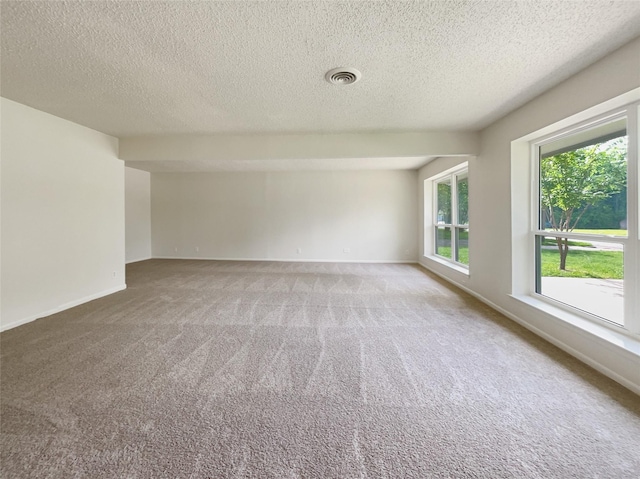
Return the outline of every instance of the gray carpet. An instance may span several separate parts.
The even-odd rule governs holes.
[[[454,288],[412,265],[332,264],[150,260],[127,267],[128,290],[1,333],[1,477],[47,477],[380,478],[640,478],[640,398]]]

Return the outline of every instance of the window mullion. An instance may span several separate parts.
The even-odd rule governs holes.
[[[601,242],[616,243],[621,243],[626,245],[630,238],[629,236],[620,236],[600,235],[584,233],[575,233],[563,231],[547,230],[535,230],[532,232],[536,235],[566,238],[572,240],[589,240]]]

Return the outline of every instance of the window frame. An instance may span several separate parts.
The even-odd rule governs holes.
[[[636,335],[640,334],[640,268],[638,262],[640,255],[640,198],[638,194],[640,181],[638,163],[640,154],[638,150],[640,133],[638,119],[640,115],[640,102],[636,101],[529,141],[531,174],[531,183],[529,245],[528,270],[533,273],[529,283],[529,295],[536,299],[552,305],[570,313],[624,333]],[[540,155],[541,147],[547,144],[622,118],[626,119],[627,139],[627,236],[597,235],[559,231],[545,231],[540,224]],[[623,293],[623,317],[622,324],[601,317],[539,293],[538,250],[536,243],[540,236],[551,236],[577,240],[592,240],[600,242],[622,244],[623,248],[623,266],[624,270]]]
[[[433,221],[431,235],[433,240],[433,244],[430,252],[432,257],[445,262],[456,268],[462,268],[468,275],[469,265],[459,261],[459,231],[464,230],[470,231],[468,205],[467,206],[467,218],[468,222],[464,224],[458,222],[459,211],[458,208],[458,177],[464,176],[469,183],[469,170],[468,163],[466,162],[429,179],[431,183],[433,192],[432,207]],[[451,223],[440,223],[438,220],[438,185],[447,181],[452,185],[450,189],[451,215]],[[441,255],[437,253],[438,232],[438,228],[449,228],[451,232],[451,258]]]

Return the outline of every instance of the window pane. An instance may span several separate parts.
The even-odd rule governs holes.
[[[468,245],[469,233],[469,228],[456,228],[457,239],[456,243],[457,247],[456,261],[465,265],[469,265],[469,249]]]
[[[451,224],[452,220],[451,215],[451,179],[448,179],[437,184],[437,224]]]
[[[622,119],[566,137],[541,147],[540,172],[540,228],[551,231],[568,231],[579,233],[601,235],[627,236],[627,147],[626,120]]]
[[[623,245],[618,243],[601,243],[587,239],[583,241],[568,240],[555,237],[539,237],[537,244],[538,267],[537,292],[545,296],[619,324],[623,324],[624,293],[623,266],[624,262]],[[560,252],[558,241],[567,248],[566,255]]]
[[[451,242],[451,228],[447,227],[436,227],[436,245],[435,252],[436,254],[447,258],[452,259]]]
[[[457,201],[458,215],[457,224],[464,225],[468,224],[468,177],[466,173],[457,176]]]

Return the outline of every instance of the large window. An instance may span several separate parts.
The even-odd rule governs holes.
[[[434,254],[465,267],[469,266],[469,245],[468,188],[468,170],[464,168],[434,180],[434,203],[435,207],[434,218]]]
[[[532,280],[534,294],[546,300],[584,316],[627,329],[637,331],[639,270],[638,265],[638,159],[637,104],[591,121],[533,144],[536,178],[534,192],[535,218],[532,232],[534,249],[533,256],[535,274]]]

